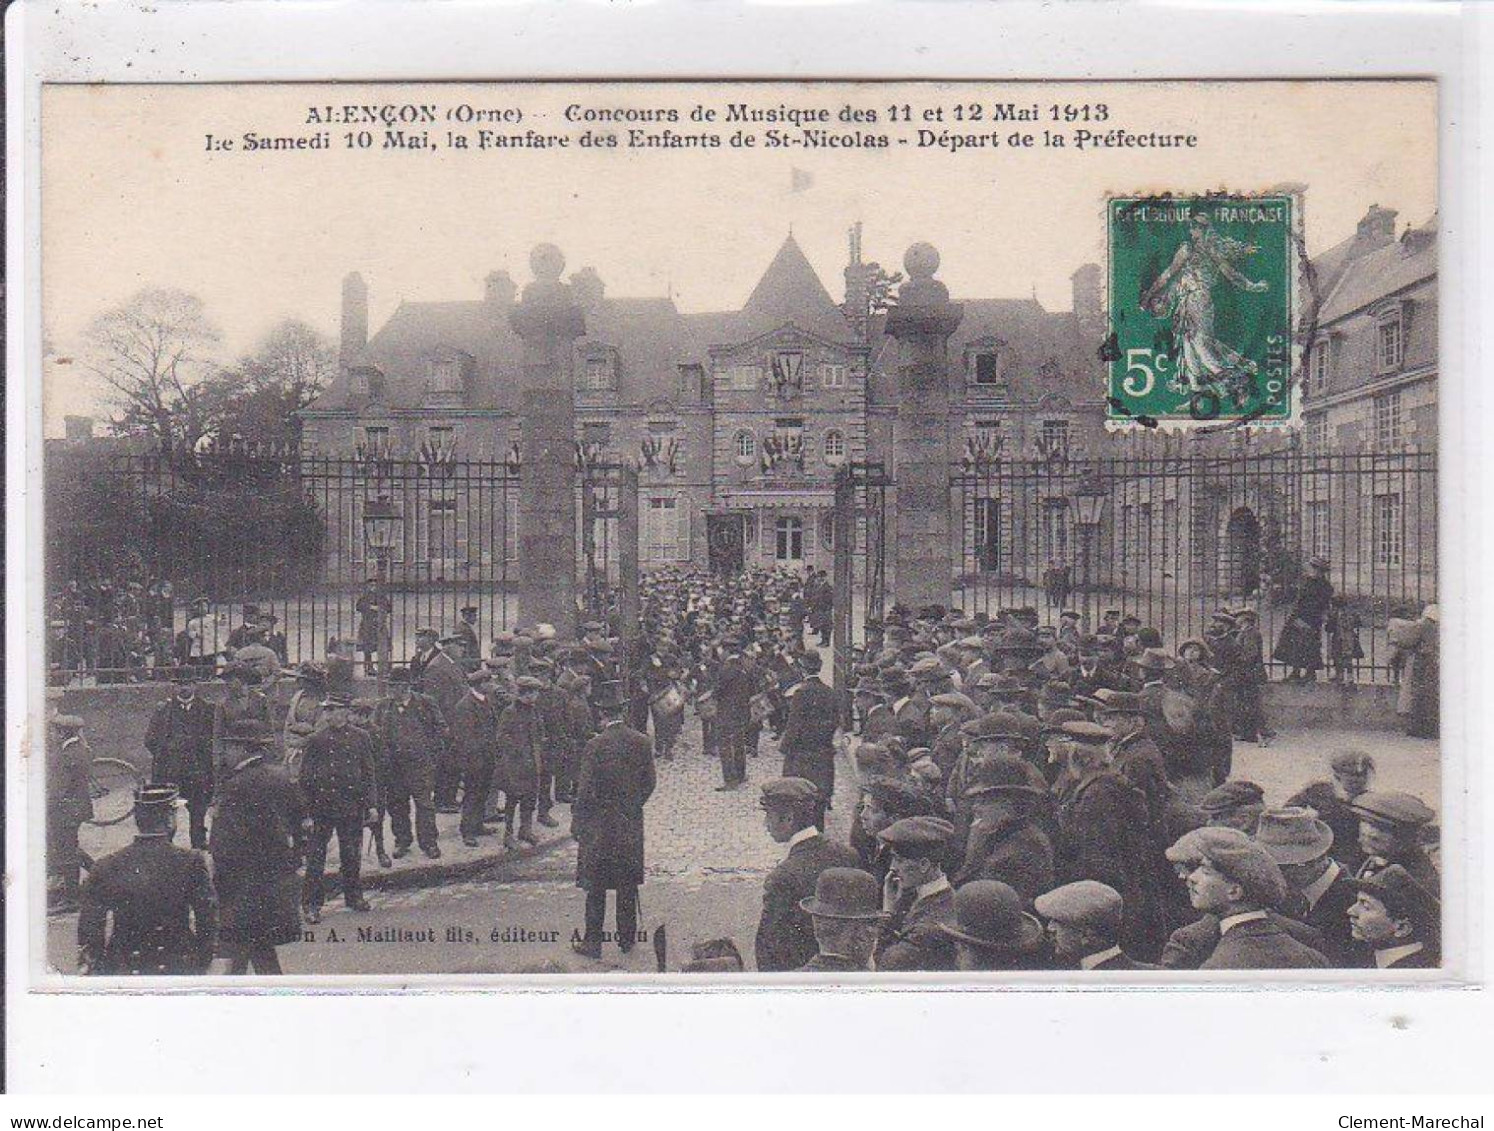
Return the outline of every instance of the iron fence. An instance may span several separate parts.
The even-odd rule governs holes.
[[[1287,619],[1306,561],[1316,554],[1328,559],[1336,602],[1324,638],[1325,665],[1347,678],[1384,679],[1391,656],[1384,630],[1389,617],[1415,616],[1437,598],[1437,475],[1435,453],[1323,454],[1287,452],[1257,455],[993,462],[956,467],[950,479],[956,530],[954,603],[973,613],[1029,604],[1048,611],[1045,620],[1055,621],[1062,607],[1078,610],[1092,629],[1111,608],[1156,628],[1169,647],[1201,637],[1213,610],[1247,605],[1259,613],[1268,651]]]

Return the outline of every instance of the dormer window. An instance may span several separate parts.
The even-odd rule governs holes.
[[[455,355],[443,355],[432,359],[429,367],[430,387],[431,391],[437,393],[460,393],[462,389],[461,359]]]
[[[980,386],[995,386],[1002,383],[1002,370],[999,354],[993,351],[985,351],[974,355],[972,364],[974,383]]]
[[[610,351],[589,354],[583,358],[580,376],[580,387],[587,391],[605,391],[617,389],[617,368],[615,355]]]

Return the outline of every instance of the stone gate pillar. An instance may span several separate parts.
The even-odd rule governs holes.
[[[554,624],[562,640],[576,637],[576,478],[572,343],[585,332],[583,311],[575,304],[570,287],[560,281],[565,259],[554,245],[542,244],[533,249],[529,260],[534,276],[509,318],[524,347],[519,401],[521,462],[519,492],[517,624],[544,623]]]
[[[899,289],[898,305],[889,311],[885,330],[899,345],[897,392],[898,408],[894,434],[895,550],[892,600],[915,610],[929,604],[950,605],[952,578],[949,429],[949,380],[948,339],[961,322],[963,308],[950,302],[946,285],[932,278],[941,261],[937,250],[928,243],[916,243],[905,253],[904,264],[909,279]]]

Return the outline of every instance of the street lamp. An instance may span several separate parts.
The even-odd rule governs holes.
[[[391,663],[392,629],[392,609],[388,596],[390,559],[397,535],[402,523],[402,513],[386,495],[365,502],[363,518],[365,544],[375,558],[377,573],[377,598],[380,618],[379,651],[377,670],[377,692],[380,697],[386,695]]]
[[[1081,530],[1082,563],[1081,570],[1081,580],[1085,592],[1090,592],[1093,552],[1093,546],[1103,519],[1108,490],[1098,474],[1090,472],[1081,479],[1074,494],[1073,501],[1076,518]]]

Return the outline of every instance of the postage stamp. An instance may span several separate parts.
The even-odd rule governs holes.
[[[1109,200],[1106,223],[1112,337],[1107,341],[1108,415],[1111,420],[1272,422],[1290,420],[1294,308],[1294,227],[1301,213],[1291,195],[1123,196]]]

